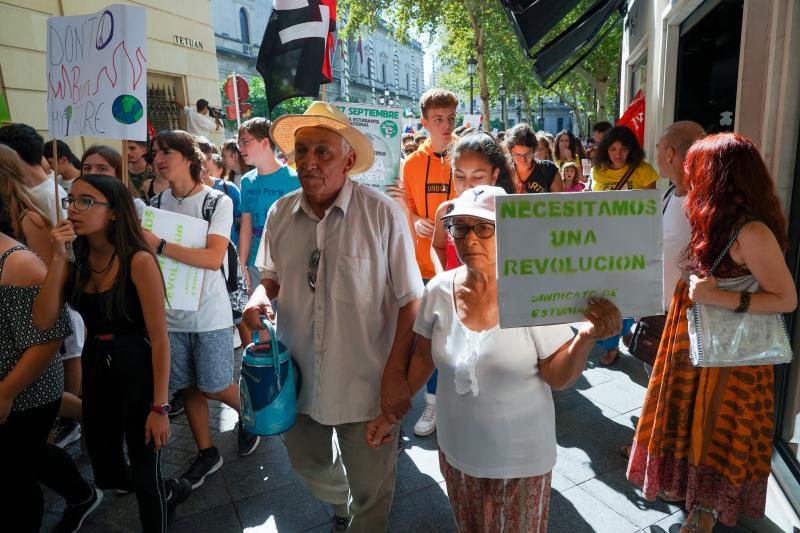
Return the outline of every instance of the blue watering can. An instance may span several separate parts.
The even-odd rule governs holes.
[[[277,340],[275,327],[265,317],[261,317],[262,324],[269,333],[271,341],[269,345],[259,345],[258,331],[254,332],[254,343],[248,345],[244,352],[240,380],[241,420],[245,430],[254,434],[264,436],[276,435],[286,432],[295,424],[296,412],[297,379],[298,375],[297,369],[286,346]]]

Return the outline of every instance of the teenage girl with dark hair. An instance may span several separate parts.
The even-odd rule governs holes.
[[[223,178],[234,183],[237,187],[241,187],[241,179],[243,175],[253,169],[254,167],[246,163],[244,158],[239,149],[236,139],[228,139],[222,144],[221,153],[223,159],[223,163],[227,171]]]
[[[74,154],[69,146],[63,140],[52,140],[44,143],[44,156],[57,178],[59,184],[68,192],[75,179],[80,176],[81,170],[81,165],[80,161]],[[53,159],[53,143],[56,143],[56,159]]]
[[[160,457],[170,433],[166,404],[169,369],[169,348],[164,307],[164,287],[158,263],[143,238],[130,193],[117,178],[105,175],[85,174],[74,184],[68,197],[62,202],[70,215],[53,230],[54,251],[45,282],[33,306],[33,323],[42,330],[53,326],[66,301],[82,315],[88,331],[87,340],[82,353],[83,379],[83,415],[86,443],[98,487],[136,492],[143,531],[166,532],[168,503],[172,507],[191,492],[186,484],[172,480],[165,486],[161,473]],[[72,243],[76,264],[67,262],[66,243]],[[130,459],[130,471],[124,460],[123,439]]]
[[[532,193],[561,192],[563,188],[562,181],[558,168],[553,161],[535,157],[539,145],[541,141],[528,125],[523,122],[508,130],[504,144],[511,154],[512,159],[515,193]]]
[[[453,182],[456,193],[455,197],[459,197],[463,191],[482,185],[495,185],[504,189],[509,194],[515,193],[508,154],[501,144],[489,134],[484,132],[475,132],[461,137],[452,149],[451,155]],[[431,249],[431,257],[437,273],[455,268],[461,265],[452,239],[446,231],[442,220],[453,200],[442,203],[437,210]]]
[[[569,162],[573,162],[580,166],[582,159],[586,159],[587,155],[581,142],[570,130],[563,130],[556,135],[555,149],[554,150],[555,161],[559,168],[564,164]]]

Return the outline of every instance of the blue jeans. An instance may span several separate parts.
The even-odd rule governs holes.
[[[612,349],[618,348],[619,343],[621,336],[630,334],[630,330],[634,322],[634,318],[624,318],[623,321],[622,328],[619,334],[613,336],[601,341],[597,341],[596,344],[603,348],[606,352]]]

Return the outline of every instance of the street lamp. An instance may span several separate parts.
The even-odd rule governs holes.
[[[506,90],[505,86],[502,82],[498,90],[501,103],[501,115],[502,129],[504,130],[506,129],[505,110],[505,102]]]
[[[476,72],[477,65],[477,61],[474,57],[470,57],[467,61],[467,68],[468,74],[470,78],[470,103],[469,107],[470,111],[470,115],[474,115],[473,104],[473,87],[474,76]]]
[[[379,104],[382,106],[384,106],[386,102],[385,98],[384,96],[380,96],[379,99]]]
[[[522,99],[521,94],[517,96],[516,109],[517,119],[517,123],[518,125],[521,121],[521,105]]]

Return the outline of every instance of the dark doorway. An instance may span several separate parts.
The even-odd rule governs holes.
[[[701,124],[709,134],[724,131],[733,131],[735,121],[738,73],[743,9],[743,0],[708,0],[681,24],[676,90],[675,120],[693,120]]]

